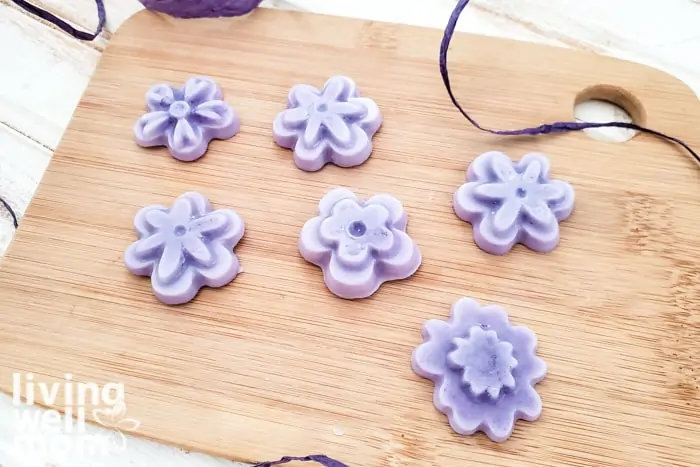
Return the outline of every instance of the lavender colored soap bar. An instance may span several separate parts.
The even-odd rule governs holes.
[[[460,187],[454,195],[453,206],[458,217],[473,225],[474,239],[477,245],[486,252],[499,255],[509,252],[516,243],[521,243],[533,250],[540,252],[551,252],[559,242],[559,222],[569,218],[574,206],[574,190],[568,183],[549,179],[549,160],[543,155],[535,153],[526,154],[519,162],[513,162],[503,153],[493,151],[478,156],[468,168],[467,182]]]
[[[128,247],[125,253],[125,265],[133,274],[151,277],[152,287],[157,298],[165,304],[173,305],[185,303],[193,299],[203,286],[221,287],[231,282],[240,271],[239,262],[233,250],[244,235],[244,222],[233,210],[221,209],[213,211],[208,199],[200,193],[188,192],[177,198],[171,208],[158,205],[145,207],[137,213],[134,223],[139,239]]]
[[[318,215],[304,224],[299,241],[299,249],[302,257],[322,269],[325,282],[330,291],[341,298],[350,299],[364,298],[370,296],[386,281],[404,279],[414,274],[420,266],[422,258],[419,249],[406,232],[407,216],[400,201],[387,194],[376,195],[365,202],[360,201],[352,191],[344,188],[336,188],[319,201]]]
[[[348,77],[336,76],[328,80],[321,91],[309,85],[303,84],[294,86],[288,94],[288,109],[278,114],[273,123],[273,134],[275,142],[282,147],[293,149],[295,165],[303,171],[317,171],[329,163],[344,167],[350,167],[362,164],[369,158],[372,151],[372,138],[382,124],[382,116],[376,103],[371,99],[359,96],[355,82]]]
[[[423,337],[425,342],[415,349],[412,358],[413,369],[420,376],[432,380],[435,384],[433,400],[436,408],[448,416],[450,425],[458,434],[471,435],[481,430],[494,441],[502,442],[509,438],[518,419],[534,421],[540,417],[542,408],[541,400],[534,388],[535,384],[545,378],[547,367],[545,362],[536,356],[537,338],[531,330],[523,326],[511,326],[506,313],[502,308],[494,305],[482,307],[475,300],[464,298],[454,303],[449,321],[429,320],[423,325]]]
[[[138,120],[134,128],[136,143],[143,147],[166,146],[174,158],[183,161],[194,161],[205,154],[212,139],[230,139],[240,130],[240,119],[230,105],[223,100],[223,91],[213,80],[203,77],[194,77],[189,79],[181,90],[166,84],[155,85],[146,93],[146,103],[149,111]]]

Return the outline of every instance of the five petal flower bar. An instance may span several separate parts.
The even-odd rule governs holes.
[[[335,76],[328,80],[321,91],[307,84],[296,85],[291,90],[288,97],[288,109],[278,114],[273,123],[273,134],[275,142],[281,147],[293,149],[295,163],[299,169],[311,172],[319,170],[329,163],[344,167],[351,167],[361,165],[370,157],[372,150],[372,138],[382,124],[382,116],[376,103],[371,99],[359,96],[354,81],[347,77]]]
[[[451,426],[459,434],[470,435],[482,430],[493,441],[502,442],[509,438],[518,419],[534,421],[540,417],[542,408],[541,400],[534,388],[535,384],[544,379],[547,369],[545,362],[536,356],[537,338],[531,330],[523,326],[512,326],[505,311],[500,307],[493,305],[483,307],[475,300],[462,298],[453,305],[451,315],[447,321],[435,320],[427,321],[423,327],[424,342],[413,351],[412,364],[415,373],[434,382],[434,403],[437,409],[447,415]]]
[[[134,128],[136,143],[143,147],[166,146],[174,158],[183,161],[194,161],[205,154],[212,139],[230,139],[240,130],[240,119],[231,106],[222,100],[223,93],[220,87],[211,79],[202,77],[193,77],[188,80],[183,89],[178,89],[166,84],[155,85],[146,93],[146,101],[149,112],[138,120]]]
[[[325,282],[329,290],[341,298],[354,299],[369,297],[386,281],[405,279],[414,274],[420,266],[422,259],[419,249],[406,232],[407,216],[400,201],[388,194],[377,195],[364,202],[360,201],[352,191],[337,187],[319,201],[318,215],[304,224],[299,241],[300,254],[308,261],[322,269]]]
[[[549,161],[545,156],[535,153],[526,154],[518,163],[512,162],[503,152],[486,152],[477,157],[467,169],[467,182],[456,191],[453,200],[453,207],[458,217],[472,224],[475,243],[486,252],[499,255],[509,252],[516,243],[521,243],[533,250],[540,252],[549,252],[559,244],[559,222],[568,218],[574,208],[574,190],[568,183],[549,179]]]
[[[213,211],[208,199],[198,192],[188,192],[177,198],[171,209],[157,205],[145,207],[137,213],[134,223],[139,239],[128,247],[125,253],[125,265],[132,273],[142,276],[150,276],[154,293],[159,300],[168,305],[182,304],[192,300],[203,286],[221,287],[231,282],[240,271],[239,261],[233,250],[244,235],[244,223],[240,216],[231,210],[223,209]]]

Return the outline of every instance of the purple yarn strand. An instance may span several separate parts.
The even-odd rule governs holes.
[[[536,127],[513,130],[496,130],[483,127],[465,111],[456,98],[452,90],[447,65],[447,57],[450,44],[459,18],[470,0],[459,0],[448,21],[440,47],[439,56],[440,73],[447,92],[452,102],[460,112],[476,129],[496,135],[507,136],[535,136],[553,133],[561,133],[594,128],[614,127],[630,129],[655,136],[680,145],[689,152],[696,161],[700,164],[700,156],[685,142],[677,138],[633,123],[619,122],[594,123],[590,122],[557,122]]]
[[[95,33],[86,32],[78,30],[65,21],[49,12],[34,5],[24,0],[11,0],[21,8],[30,13],[51,23],[65,32],[80,40],[91,41],[98,37],[104,27],[106,20],[106,14],[103,0],[95,0],[98,14],[98,25]]]
[[[254,467],[271,467],[296,461],[299,462],[315,462],[324,467],[349,467],[345,464],[323,455],[310,455],[303,457],[292,457],[288,456],[284,457],[279,460],[260,463],[255,465]]]

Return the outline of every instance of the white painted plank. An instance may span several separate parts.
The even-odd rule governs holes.
[[[52,154],[50,150],[34,142],[5,126],[0,125],[0,197],[7,201],[18,216],[21,217],[30,201],[49,162]],[[0,205],[0,256],[4,253],[14,235],[14,228],[10,214]]]
[[[48,27],[17,9],[0,3],[0,56],[0,63],[4,64],[0,85],[0,121],[43,145],[55,149],[86,86],[100,56],[99,52],[61,32]]]

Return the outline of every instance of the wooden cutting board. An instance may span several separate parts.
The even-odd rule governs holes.
[[[0,389],[11,392],[12,372],[33,372],[36,381],[58,382],[69,372],[77,382],[124,382],[129,417],[142,422],[138,435],[251,463],[286,455],[326,454],[353,466],[698,466],[700,457],[700,170],[678,147],[644,135],[622,144],[597,142],[582,133],[527,139],[494,138],[471,128],[448,101],[438,72],[437,53],[442,31],[263,9],[241,19],[179,21],[144,12],[135,16],[112,38],[0,270]],[[450,67],[457,96],[485,126],[512,128],[571,118],[575,100],[588,97],[606,98],[625,105],[640,122],[700,147],[700,105],[695,95],[677,79],[644,66],[568,50],[460,34],[453,41]],[[432,403],[433,384],[412,374],[409,355],[420,342],[423,321],[448,316],[451,304],[464,295],[506,307],[513,323],[529,326],[539,336],[539,354],[549,365],[548,378],[537,387],[544,404],[543,416],[535,423],[518,422],[513,437],[504,444],[454,434]],[[348,186],[363,197],[388,191],[402,200],[409,214],[409,231],[423,252],[424,264],[414,278],[384,285],[371,299],[344,302],[327,292],[318,270],[298,256],[297,241],[303,223],[315,214],[318,198],[335,186]],[[148,280],[131,275],[123,265],[123,252],[134,239],[133,216],[145,204],[167,204],[186,190],[201,190],[216,206],[233,208],[246,220],[246,237],[236,250],[245,271],[227,288],[203,290],[191,304],[172,308],[156,302]],[[452,213],[451,198],[475,156],[495,148],[517,158],[532,150],[551,156],[554,177],[570,181],[577,193],[576,211],[562,226],[562,244],[546,256],[518,247],[503,258],[486,254],[473,245],[471,228]],[[321,85],[334,73],[354,77],[364,95],[374,98],[386,116],[369,163],[351,170],[330,166],[314,174],[295,169],[290,152],[274,145],[270,126],[294,83]],[[146,150],[134,145],[132,125],[144,110],[144,93],[156,82],[180,84],[193,74],[214,76],[242,118],[242,131],[232,140],[212,143],[208,155],[194,163],[178,163],[162,149]]]

